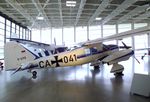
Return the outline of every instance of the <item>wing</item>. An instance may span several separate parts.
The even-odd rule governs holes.
[[[12,38],[8,38],[6,38],[11,40],[9,41],[15,41],[19,43],[20,43],[27,48],[33,47],[34,48],[37,50],[40,50],[38,49],[45,51],[46,51],[46,55],[50,55],[48,54],[47,53],[47,52],[51,52],[52,53],[56,52],[57,49],[58,52],[62,52],[65,51],[68,47],[63,46],[65,45],[56,45],[56,41],[55,40],[55,44],[48,44],[34,41],[24,39]]]
[[[14,38],[8,38],[6,38],[11,40],[9,41],[15,41],[19,43],[26,44],[28,44],[38,46],[51,46],[49,44],[38,42],[24,39]]]
[[[97,38],[99,39],[90,40],[83,42],[78,43],[77,45],[84,46],[93,45],[97,44],[101,44],[103,40],[102,38]]]
[[[107,63],[108,65],[116,63],[123,61],[125,61],[129,59],[134,53],[135,52],[131,49],[127,49],[125,50],[116,51],[116,52],[110,54],[102,60],[103,63]]]
[[[90,40],[83,42],[77,44],[81,45],[85,45],[94,43],[98,43],[106,41],[115,40],[120,40],[126,37],[134,35],[139,35],[147,33],[150,31],[150,27],[148,26],[144,26],[146,27],[140,27],[142,28],[135,29],[120,33],[111,35],[111,36],[104,37],[102,38],[98,38],[94,40]]]
[[[135,49],[136,51],[145,50],[150,50],[150,48],[143,48],[139,49]]]

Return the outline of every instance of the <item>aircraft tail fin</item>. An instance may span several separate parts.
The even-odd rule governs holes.
[[[7,43],[6,43],[4,47],[4,56],[5,66],[5,70],[9,70],[16,69],[20,67],[21,67],[21,65],[30,61],[32,61],[38,57],[37,55],[36,55],[26,48],[19,43],[12,41]]]

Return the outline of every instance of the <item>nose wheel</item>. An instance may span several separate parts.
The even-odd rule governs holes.
[[[94,70],[99,70],[99,65],[95,66],[94,65]]]
[[[124,75],[122,71],[121,72],[117,72],[113,74],[117,77],[119,76],[123,76]]]

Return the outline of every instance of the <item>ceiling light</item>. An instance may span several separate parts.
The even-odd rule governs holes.
[[[97,17],[97,18],[94,19],[96,20],[101,20],[102,18],[101,17]]]
[[[76,5],[76,1],[66,1],[66,6],[73,7],[77,6]]]
[[[43,20],[45,18],[42,16],[37,16],[36,19],[39,20]]]

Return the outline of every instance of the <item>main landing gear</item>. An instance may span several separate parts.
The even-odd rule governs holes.
[[[37,77],[37,73],[38,72],[34,71],[32,73],[32,78],[36,79],[35,78]]]
[[[99,68],[99,65],[95,66],[94,65],[94,70],[99,70],[100,66]]]
[[[30,73],[32,73],[32,77],[34,80],[37,76],[37,72],[36,71],[32,71],[31,69],[27,71]]]

